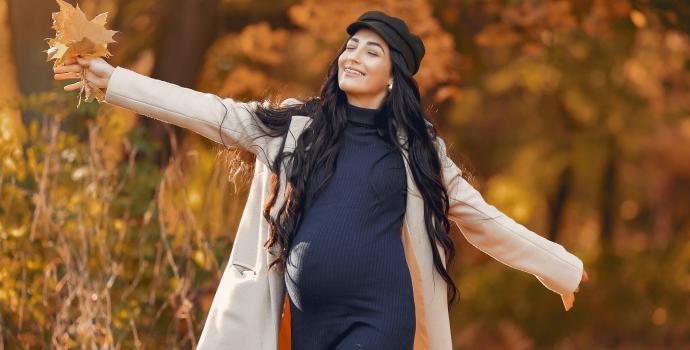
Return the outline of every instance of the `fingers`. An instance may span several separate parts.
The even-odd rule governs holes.
[[[78,71],[76,72],[72,72],[60,73],[54,74],[54,79],[57,80],[76,79],[80,78],[79,77],[79,73]]]
[[[53,70],[56,72],[66,71],[63,73],[58,73],[54,74],[54,80],[80,79],[80,75],[81,67],[77,65],[78,69],[75,70],[74,68],[69,69],[67,68],[71,66],[58,67]],[[79,83],[81,82],[77,82],[72,84],[64,86],[63,89],[66,91],[70,91],[81,88]],[[62,67],[64,69],[58,69]]]
[[[85,75],[85,79],[89,86],[97,88],[102,89],[106,87],[105,81],[101,78],[97,77],[92,73],[86,71]],[[81,89],[82,85],[82,81],[81,80],[74,83],[67,85],[62,88],[66,91],[70,91],[78,89]],[[78,75],[74,76],[63,79],[75,78],[79,79]]]
[[[581,282],[586,282],[590,279],[589,278],[587,274],[586,271],[583,271],[583,276],[582,274]],[[580,287],[578,285],[574,291],[574,293],[576,293],[580,291]]]
[[[62,88],[66,91],[70,91],[74,90],[81,89],[82,85],[82,80],[69,84]],[[103,88],[103,84],[99,82],[95,82],[91,80],[87,79],[87,84],[88,82],[89,86],[101,89]]]
[[[54,73],[60,73],[75,72],[79,72],[82,70],[82,66],[78,64],[71,64],[67,65],[61,66],[53,68]]]
[[[54,80],[81,79],[82,74],[89,86],[101,89],[107,87],[107,81],[98,70],[103,69],[104,68],[98,65],[91,66],[93,62],[98,58],[88,57],[71,57],[64,60],[64,66],[54,67]],[[81,80],[65,86],[62,88],[66,91],[78,90],[82,88],[82,83]]]
[[[91,59],[87,59],[82,57],[77,57],[77,61],[80,65],[85,67],[89,67],[91,62]]]
[[[72,91],[74,90],[81,89],[81,81],[79,81],[65,86],[63,89],[66,91]]]
[[[89,68],[92,60],[92,58],[76,57],[69,57],[64,61],[62,66],[54,67],[53,69],[55,73],[75,72],[79,72],[84,68]]]

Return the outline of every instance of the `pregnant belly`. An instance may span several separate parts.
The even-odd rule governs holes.
[[[400,237],[399,226],[381,231],[366,225],[365,220],[351,220],[343,207],[339,215],[331,215],[332,219],[326,220],[311,220],[305,217],[292,244],[288,258],[285,277],[287,291],[294,304],[299,308],[322,307],[329,304],[342,304],[352,300],[357,300],[357,305],[376,304],[378,298],[385,298],[388,292],[394,293],[411,288],[410,278]],[[324,217],[312,212],[310,217]]]

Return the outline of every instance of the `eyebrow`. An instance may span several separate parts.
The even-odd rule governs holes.
[[[366,44],[371,45],[378,46],[385,55],[385,50],[383,48],[379,43],[371,41],[367,41]],[[353,37],[352,36],[351,41],[359,42],[359,39],[355,37]]]

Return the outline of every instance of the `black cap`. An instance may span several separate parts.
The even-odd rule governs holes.
[[[408,27],[404,21],[397,17],[390,16],[380,11],[368,11],[363,14],[354,22],[349,25],[346,30],[349,35],[354,35],[359,28],[366,27],[376,32],[384,39],[391,49],[395,50],[401,53],[411,74],[414,75],[418,70],[425,52],[425,48],[421,38],[409,32]]]

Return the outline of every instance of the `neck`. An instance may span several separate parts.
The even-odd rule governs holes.
[[[367,108],[354,105],[347,103],[346,105],[346,109],[348,121],[352,121],[356,123],[371,125],[375,125],[375,119],[376,115],[380,112],[380,109],[371,108]]]
[[[381,92],[374,94],[358,94],[346,93],[346,99],[349,104],[355,106],[364,108],[375,109],[380,109],[387,94],[387,92],[384,88]]]

